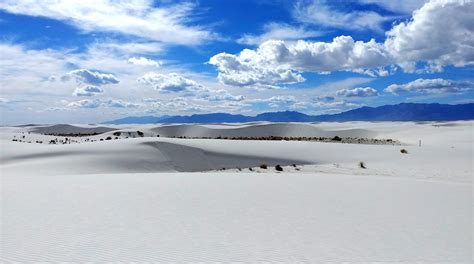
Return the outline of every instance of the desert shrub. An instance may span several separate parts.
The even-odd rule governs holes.
[[[113,138],[116,140],[119,138],[117,137]]]
[[[265,169],[269,168],[268,167],[266,164],[262,164],[261,163],[260,168]]]
[[[359,161],[359,167],[363,169],[366,169],[365,163],[361,161],[360,163]]]
[[[137,131],[137,134],[141,137],[145,136],[144,135],[144,133],[140,131]]]
[[[291,164],[293,165],[291,166],[296,168],[296,164]]]
[[[404,154],[408,154],[408,151],[405,149],[401,149],[400,152]]]
[[[121,132],[114,132],[113,135],[116,136],[120,136],[121,134]]]
[[[252,169],[250,166],[249,171],[253,171],[253,167]]]
[[[342,141],[342,138],[338,137],[340,136],[336,136],[331,139],[334,141]]]
[[[283,171],[283,169],[280,165],[276,165],[275,168],[277,171]]]
[[[110,136],[106,137],[105,141],[106,140],[112,140],[112,138],[113,137]]]
[[[100,141],[104,141],[103,137],[102,139],[101,137]]]

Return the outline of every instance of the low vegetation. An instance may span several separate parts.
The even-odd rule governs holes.
[[[359,167],[363,169],[366,169],[366,167],[365,163],[361,161],[360,163],[359,161]]]

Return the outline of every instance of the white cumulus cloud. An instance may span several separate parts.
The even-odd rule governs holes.
[[[398,24],[386,33],[387,37],[385,44],[386,48],[400,65],[407,71],[411,72],[416,70],[415,62],[420,61],[427,62],[431,70],[441,70],[443,66],[450,65],[461,67],[467,65],[474,64],[474,1],[468,0],[434,0],[425,4],[418,10],[414,11],[412,20]]]
[[[331,42],[316,42],[300,41],[288,44],[283,41],[266,41],[255,50],[246,49],[236,55],[224,53],[220,53],[210,58],[209,63],[216,66],[219,72],[218,79],[225,84],[239,86],[285,84],[305,81],[300,72],[317,72],[321,73],[342,70],[355,70],[360,71],[367,68],[381,67],[389,63],[390,59],[382,44],[376,43],[374,39],[368,42],[355,41],[349,36],[341,36],[336,38]]]
[[[116,84],[120,81],[112,74],[103,73],[86,69],[78,69],[69,72],[61,77],[61,81],[68,81],[72,79],[76,81],[77,83],[82,84],[87,84],[99,86],[99,85],[112,84]]]
[[[132,64],[142,66],[153,66],[157,67],[160,66],[161,63],[158,61],[157,61],[143,57],[131,57],[133,58],[129,58],[127,61]]]
[[[363,87],[365,88],[359,87],[351,89],[343,89],[336,92],[338,93],[335,93],[339,96],[346,97],[366,97],[377,96],[378,94],[377,90],[373,88],[369,87]]]
[[[138,104],[133,103],[115,99],[83,99],[85,100],[81,100],[73,102],[68,103],[67,106],[73,108],[98,108],[102,107],[113,108],[135,108],[139,106]]]
[[[408,83],[404,84],[393,84],[389,86],[384,90],[387,92],[393,93],[406,92],[429,93],[458,93],[466,91],[471,89],[474,87],[474,83],[470,81],[459,81],[449,80],[438,78],[436,79],[418,79]]]
[[[76,88],[73,93],[73,95],[78,96],[92,96],[103,93],[103,91],[100,87],[91,85],[87,85],[85,86]]]
[[[474,64],[474,18],[474,0],[432,0],[413,12],[413,17],[408,21],[393,26],[386,34],[386,41],[377,43],[373,38],[369,41],[356,41],[350,36],[337,36],[331,42],[307,41],[288,42],[275,40],[270,40],[262,43],[255,50],[245,49],[237,54],[219,53],[210,58],[209,63],[216,66],[218,71],[218,78],[223,84],[238,86],[266,85],[271,86],[305,81],[301,73],[306,72],[328,73],[336,71],[351,71],[372,76],[386,76],[392,74],[400,66],[405,72],[428,71],[441,71],[444,66],[451,65],[458,67]],[[315,10],[313,14],[317,14],[322,10]],[[339,21],[346,21],[342,17]]]
[[[144,75],[137,80],[140,82],[146,84],[161,92],[167,93],[174,92],[185,92],[194,94],[195,93],[204,90],[204,87],[200,84],[190,79],[188,79],[176,73],[172,73],[164,74],[151,72]]]

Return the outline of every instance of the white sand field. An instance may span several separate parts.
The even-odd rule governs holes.
[[[8,127],[0,127],[1,221],[1,244],[0,261],[24,263],[33,262],[148,262],[279,262],[424,263],[472,263],[472,193],[474,121],[445,123],[381,122],[377,123],[357,122],[307,124],[287,123],[218,124],[212,125],[71,125]],[[261,137],[267,136],[294,137],[345,137],[395,140],[401,144],[350,144],[331,142],[202,139],[188,138]],[[64,134],[88,134],[81,137],[71,137]],[[283,172],[274,170],[277,164],[282,166]],[[261,164],[269,165],[267,169],[259,168]]]

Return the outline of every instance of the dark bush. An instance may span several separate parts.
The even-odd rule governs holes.
[[[359,161],[359,167],[363,169],[366,169],[365,163],[361,161],[360,163]]]
[[[340,136],[336,136],[331,139],[334,141],[342,141],[342,138],[338,137]]]
[[[121,132],[114,132],[113,135],[116,136],[120,136],[121,134]]]
[[[277,171],[283,171],[283,169],[280,165],[276,165],[275,168]]]
[[[401,149],[400,152],[404,154],[408,154],[408,151],[405,149]]]
[[[265,169],[269,168],[268,167],[266,164],[262,164],[261,163],[260,168]]]
[[[112,138],[113,137],[110,136],[106,137],[105,141],[106,140],[112,140]]]
[[[140,131],[137,131],[137,134],[141,137],[145,136],[144,135],[144,133]]]

